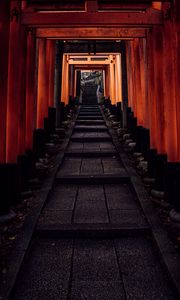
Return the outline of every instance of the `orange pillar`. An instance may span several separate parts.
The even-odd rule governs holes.
[[[35,129],[36,125],[36,105],[35,84],[35,66],[36,68],[35,59],[36,58],[35,51],[35,38],[33,29],[30,29],[27,34],[27,50],[26,71],[26,147],[27,149],[31,149],[33,145],[33,130]]]
[[[142,124],[145,128],[149,128],[149,106],[148,102],[147,84],[147,61],[146,44],[146,40],[145,38],[141,38],[140,40],[139,38],[139,45],[140,63],[140,72],[141,90],[141,94],[142,102],[141,100],[142,110]]]
[[[20,33],[20,40],[19,59],[19,81],[21,85],[21,86],[19,90],[19,105],[18,110],[19,108],[18,117],[18,154],[22,155],[25,151],[25,144],[26,124],[26,88],[25,90],[26,79],[26,37],[25,27],[21,26]]]
[[[175,83],[175,62],[174,58],[175,54],[174,48],[175,49],[173,26],[171,21],[167,20],[164,25],[163,35],[164,41],[164,47],[163,56],[164,60],[163,64],[164,68],[163,74],[164,88],[164,98],[165,120],[165,145],[166,151],[168,155],[168,161],[175,162],[178,158],[178,149],[177,145],[178,141],[177,130],[177,123],[176,106]]]
[[[9,52],[8,75],[8,80],[7,103],[7,132],[6,139],[7,137],[6,158],[6,162],[11,163],[16,163],[17,159],[18,151],[18,144],[17,140],[18,136],[18,114],[19,100],[20,102],[19,95],[19,91],[21,88],[21,84],[19,79],[20,65],[19,59],[20,41],[20,22],[19,18],[20,8],[20,1],[11,1],[11,14],[13,11],[17,11],[17,15],[12,15],[10,22],[9,41]]]
[[[155,93],[156,111],[156,129],[157,147],[158,153],[162,153],[160,154],[166,153],[165,148],[165,123],[164,106],[163,83],[163,34],[162,29],[161,27],[157,27],[155,28],[154,29],[154,36],[153,34],[154,40],[153,50],[154,62],[154,89]]]
[[[112,104],[116,104],[115,93],[115,69],[113,55],[109,55],[110,63],[110,99]]]
[[[127,80],[128,96],[128,106],[132,108],[133,106],[133,80],[132,76],[133,76],[132,72],[131,55],[131,46],[129,41],[127,41],[126,44],[126,54],[127,70]]]
[[[157,122],[156,105],[155,92],[154,65],[154,58],[153,51],[154,53],[154,48],[153,44],[154,44],[153,32],[152,30],[148,32],[147,39],[147,74],[148,96],[149,115],[149,119],[150,139],[150,147],[156,149],[157,147],[157,137],[156,132],[157,134],[156,127]]]
[[[137,117],[137,101],[136,88],[136,84],[135,79],[136,81],[135,72],[136,72],[135,67],[135,60],[134,45],[134,41],[130,41],[129,44],[130,42],[130,61],[132,73],[132,106],[131,106],[135,117]]]
[[[135,95],[136,99],[133,100],[136,102],[136,111],[137,121],[138,125],[144,125],[143,106],[143,102],[141,84],[141,78],[140,61],[140,57],[139,44],[139,40],[140,39],[136,38],[133,43],[134,57],[134,79]]]
[[[49,106],[54,106],[54,89],[55,71],[55,41],[53,40],[48,39],[46,42],[46,56],[47,74],[47,78],[48,100]]]
[[[3,46],[1,46],[0,65],[0,163],[4,163],[6,158],[6,124],[7,102],[7,98],[8,66],[8,57],[9,35],[9,24],[10,4],[8,0],[6,1],[0,1],[0,41],[3,41]]]
[[[105,76],[105,82],[106,96],[107,98],[110,97],[109,87],[110,89],[109,84],[110,86],[110,69],[109,64],[107,67],[106,65]]]
[[[46,39],[42,38],[38,39],[38,78],[37,97],[37,127],[39,128],[43,128],[44,126],[44,118],[48,116],[48,102],[47,83],[47,77],[46,58]]]

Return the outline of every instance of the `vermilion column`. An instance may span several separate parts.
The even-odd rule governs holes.
[[[26,80],[26,35],[25,28],[21,25],[20,32],[20,40],[19,59],[19,84],[20,82],[19,97],[18,116],[18,154],[23,154],[25,150],[25,145],[26,125],[26,90],[25,88]]]
[[[142,124],[145,128],[149,128],[149,106],[147,94],[147,61],[146,44],[146,40],[145,38],[141,38],[140,40],[139,38],[139,46],[140,64],[140,71],[141,89],[141,95],[142,99],[141,103],[142,107],[142,115],[143,121],[142,119]]]
[[[55,41],[53,40],[47,40],[46,43],[46,56],[47,74],[47,79],[48,97],[48,101],[50,107],[54,106],[54,91],[55,73]]]
[[[176,162],[178,158],[178,149],[177,142],[178,144],[177,127],[177,120],[176,105],[175,82],[175,69],[176,65],[175,60],[175,42],[172,22],[168,19],[165,23],[163,32],[164,46],[163,56],[164,60],[163,65],[164,69],[163,73],[164,89],[164,98],[165,120],[165,145],[166,151],[168,155],[168,161]]]
[[[1,163],[5,162],[6,156],[6,124],[7,102],[7,94],[8,62],[8,57],[9,35],[9,22],[10,8],[10,4],[8,0],[6,1],[0,1],[0,21],[1,19],[0,26],[0,41],[3,41],[3,47],[1,44],[0,67],[0,163]]]
[[[43,38],[38,40],[38,78],[37,97],[37,127],[39,128],[43,128],[44,126],[44,118],[48,116],[48,95],[47,90],[48,92],[47,85],[47,77],[46,58],[46,40]]]
[[[117,54],[116,57],[115,69],[116,75],[115,82],[116,80],[116,102],[122,102],[122,81],[121,66],[121,55],[119,54]]]
[[[116,104],[115,93],[115,71],[114,64],[113,55],[109,55],[110,63],[110,97],[112,104]]]
[[[16,163],[17,159],[18,151],[18,114],[19,100],[20,102],[19,95],[19,91],[21,87],[19,77],[20,63],[19,59],[20,31],[20,21],[19,17],[20,9],[20,1],[11,1],[11,14],[9,37],[9,51],[8,74],[8,81],[7,104],[7,132],[6,139],[7,137],[6,158],[6,162],[11,163]],[[14,11],[16,14],[12,14]]]
[[[35,51],[35,38],[34,34],[33,29],[29,29],[27,33],[27,50],[26,71],[26,147],[27,149],[31,149],[33,145],[33,130],[35,129],[36,125],[36,105],[35,84],[35,56],[36,58]]]
[[[144,125],[144,114],[143,116],[144,111],[143,106],[144,105],[143,101],[141,85],[141,77],[140,62],[140,58],[139,43],[139,39],[135,38],[137,39],[134,39],[133,47],[134,53],[134,86],[136,91],[135,95],[136,99],[133,100],[136,102],[136,111],[137,121],[138,125]]]
[[[105,76],[105,82],[106,96],[107,98],[110,97],[110,91],[109,93],[110,85],[110,69],[109,64],[107,67],[106,65]]]
[[[126,54],[127,70],[127,80],[128,96],[128,106],[131,107],[133,106],[133,90],[132,73],[131,56],[131,48],[130,48],[131,46],[129,41],[127,42],[126,43]]]
[[[64,54],[63,57],[62,75],[62,82],[61,97],[62,101],[66,104],[68,104],[69,98],[69,65],[67,59],[68,58],[66,54]]]
[[[135,72],[136,72],[135,67],[135,60],[134,45],[134,41],[130,41],[129,43],[130,49],[130,61],[132,73],[132,96],[131,101],[132,99],[132,104],[131,106],[134,113],[134,116],[137,117],[137,100],[136,87],[136,83],[135,79],[136,81]]]
[[[154,41],[153,34],[152,30],[149,32],[147,36],[147,77],[148,93],[147,97],[148,97],[149,117],[150,140],[150,147],[156,149],[157,147],[157,134],[156,127],[157,121],[156,106],[155,91],[154,64],[154,54],[153,56],[154,49],[154,45],[153,47]]]
[[[165,144],[165,125],[164,104],[164,99],[163,90],[164,86],[163,77],[163,35],[162,28],[157,26],[154,30],[153,38],[154,38],[153,48],[154,66],[154,85],[156,108],[156,126],[155,130],[156,130],[157,145],[157,149],[159,153],[166,153]]]

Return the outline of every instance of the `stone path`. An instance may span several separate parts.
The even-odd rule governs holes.
[[[26,257],[16,283],[12,298],[14,300],[46,299],[51,300],[71,299],[76,300],[114,300],[133,299],[142,300],[176,299],[171,285],[165,273],[151,238],[149,226],[143,213],[140,208],[137,197],[132,187],[129,177],[115,148],[99,106],[86,106],[81,107],[64,159],[57,173],[53,188],[50,193],[39,220],[29,252]]]

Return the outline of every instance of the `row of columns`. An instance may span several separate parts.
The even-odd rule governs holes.
[[[180,129],[180,124],[178,117],[179,97],[178,97],[180,88],[178,80],[179,76],[178,64],[179,50],[179,44],[176,20],[172,20],[169,15],[169,18],[164,20],[163,26],[155,26],[148,31],[147,38],[137,38],[126,42],[127,68],[128,84],[128,95],[129,105],[132,109],[135,117],[137,117],[138,124],[146,128],[150,129],[150,140],[151,148],[156,148],[159,154],[167,154],[169,162],[176,162],[180,160],[180,137],[179,133]],[[167,13],[167,4],[162,4],[162,8],[165,16]],[[175,7],[174,13],[177,12],[177,7]]]
[[[1,96],[0,107],[0,134],[1,138],[0,151],[0,163],[16,163],[18,155],[23,154],[26,149],[32,149],[33,143],[33,130],[36,128],[44,128],[44,118],[48,116],[48,106],[54,106],[55,50],[55,40],[39,39],[36,42],[35,35],[35,30],[32,28],[26,28],[20,24],[21,1],[1,1],[0,6],[0,16],[3,24],[0,28],[0,40],[4,42],[1,47],[0,66],[0,92]]]

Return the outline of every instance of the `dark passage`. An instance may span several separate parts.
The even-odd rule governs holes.
[[[49,299],[100,300],[143,299],[147,300],[176,299],[173,294],[171,285],[164,271],[157,253],[150,237],[150,230],[147,222],[140,208],[137,197],[131,185],[129,177],[117,152],[100,108],[95,105],[83,105],[80,110],[63,162],[58,171],[54,185],[47,202],[42,212],[30,250],[24,262],[12,296],[12,300]]]

